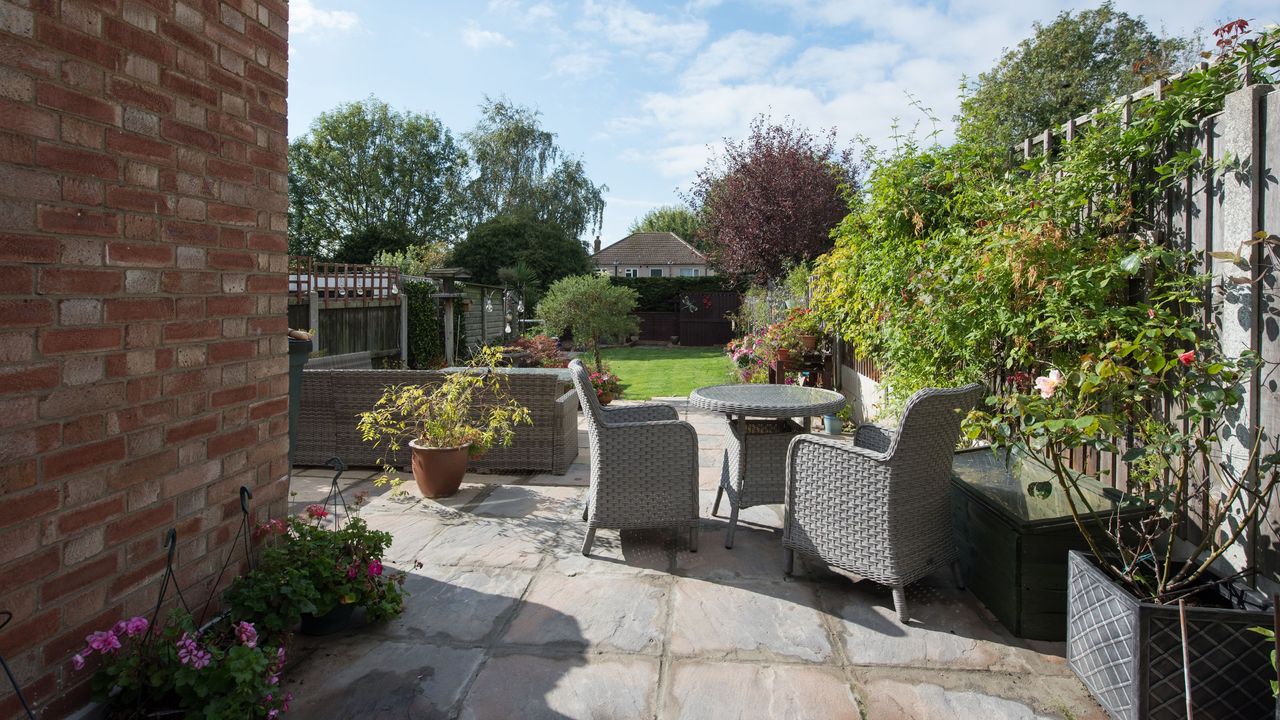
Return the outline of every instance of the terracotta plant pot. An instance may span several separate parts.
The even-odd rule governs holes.
[[[790,359],[790,349],[784,348],[776,351],[775,358],[777,363],[782,364],[788,362]]]
[[[603,393],[599,393],[598,398],[601,405],[609,405],[614,398],[613,394],[608,392]]]
[[[412,472],[421,494],[428,498],[450,497],[457,492],[465,474],[469,455],[469,446],[464,446],[449,448],[432,448],[419,445],[416,441],[410,441],[410,446],[412,453]]]
[[[799,340],[802,346],[805,351],[813,351],[817,349],[817,345],[818,339],[816,335],[800,335]]]

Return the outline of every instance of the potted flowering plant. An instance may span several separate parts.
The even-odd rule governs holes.
[[[801,346],[798,334],[795,327],[786,320],[781,320],[766,327],[762,335],[762,345],[768,356],[778,363],[784,363],[788,361],[793,350],[798,350]]]
[[[403,607],[404,572],[387,572],[383,565],[384,554],[393,540],[389,533],[370,529],[361,517],[351,517],[340,527],[325,527],[329,513],[319,505],[310,505],[301,517],[273,520],[258,526],[257,536],[274,539],[262,554],[256,568],[233,583],[224,596],[233,618],[256,618],[261,632],[271,638],[281,637],[299,626],[304,634],[323,635],[344,628],[357,607],[364,607],[366,619],[377,622],[398,615]]]
[[[620,397],[622,393],[620,381],[606,366],[590,373],[589,377],[592,385],[596,392],[599,402],[603,405],[609,405],[615,397]]]
[[[507,394],[505,377],[491,371],[501,360],[501,348],[483,347],[473,358],[467,371],[446,373],[436,385],[405,384],[387,387],[372,409],[360,415],[358,425],[364,440],[386,448],[394,455],[407,444],[412,454],[412,472],[419,489],[426,498],[446,497],[456,493],[464,476],[468,457],[479,454],[495,443],[509,445],[513,440],[516,424],[532,424],[530,411]],[[388,464],[380,483],[389,482],[398,489],[401,480]]]
[[[821,325],[816,315],[808,308],[798,308],[791,311],[787,321],[795,331],[800,346],[806,351],[813,351],[817,349],[818,338],[822,333]]]
[[[738,339],[730,341],[726,346],[726,353],[734,363],[740,381],[746,383],[755,383],[764,382],[767,377],[765,350],[763,341],[759,336],[749,333]]]
[[[1226,358],[1206,327],[1174,308],[1152,307],[1136,319],[1133,336],[1107,341],[1072,363],[1062,362],[1038,375],[1016,372],[1002,394],[988,399],[988,410],[974,411],[965,422],[970,438],[987,437],[997,446],[1031,448],[1026,457],[1050,469],[1053,480],[1030,484],[1029,492],[1045,496],[1061,492],[1091,553],[1072,552],[1068,559],[1068,662],[1113,717],[1166,717],[1153,709],[1183,707],[1182,653],[1192,658],[1187,677],[1199,712],[1217,716],[1211,708],[1229,708],[1252,717],[1271,710],[1265,677],[1245,670],[1265,664],[1268,647],[1245,639],[1249,628],[1269,623],[1266,600],[1215,565],[1265,513],[1280,478],[1280,453],[1262,454],[1258,440],[1242,443],[1235,423],[1243,402],[1241,384],[1259,364],[1252,352]],[[1095,511],[1082,478],[1064,460],[1083,449],[1111,453],[1128,467],[1127,489],[1153,510],[1141,520],[1121,523]],[[1179,601],[1186,601],[1187,649],[1183,649]],[[1166,681],[1175,667],[1178,682]]]
[[[85,649],[73,657],[73,667],[80,671],[100,657],[92,683],[95,698],[107,706],[109,718],[125,718],[181,715],[222,720],[261,718],[273,720],[287,711],[293,695],[283,691],[279,683],[286,656],[284,646],[263,641],[252,622],[234,622],[226,615],[204,628],[197,628],[191,614],[181,609],[172,611],[162,628],[153,628],[145,617],[124,618],[108,629],[88,634]]]

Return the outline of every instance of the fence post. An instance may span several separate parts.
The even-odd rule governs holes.
[[[1250,86],[1227,95],[1220,123],[1224,155],[1240,162],[1235,171],[1220,172],[1222,191],[1221,207],[1223,235],[1220,250],[1238,255],[1239,260],[1214,258],[1213,269],[1215,284],[1222,289],[1223,300],[1219,318],[1223,353],[1229,357],[1239,357],[1244,351],[1261,351],[1260,312],[1261,294],[1254,277],[1260,272],[1261,245],[1253,242],[1253,234],[1258,231],[1260,192],[1260,100],[1267,86]],[[1257,482],[1247,464],[1259,430],[1260,406],[1260,372],[1258,368],[1243,384],[1242,414],[1227,417],[1228,424],[1221,442],[1224,459],[1238,479],[1246,483]],[[1225,557],[1237,570],[1254,565],[1258,549],[1256,528],[1249,528],[1242,542],[1228,550]]]
[[[319,341],[313,350],[319,350],[321,345],[327,344],[327,339],[320,332],[320,306],[318,293],[313,288],[308,295],[308,330],[318,335]]]

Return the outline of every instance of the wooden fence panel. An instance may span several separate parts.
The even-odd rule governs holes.
[[[678,313],[672,312],[639,312],[635,314],[640,322],[640,339],[644,341],[655,341],[668,342],[674,336],[679,336],[679,326]]]

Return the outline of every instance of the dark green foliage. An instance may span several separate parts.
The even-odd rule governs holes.
[[[564,277],[589,273],[591,269],[590,258],[584,245],[557,225],[540,221],[527,214],[501,216],[478,225],[454,248],[451,264],[469,270],[472,282],[494,285],[502,285],[501,268],[525,265],[531,274],[532,284],[528,287],[536,293]]]
[[[681,293],[740,292],[744,291],[744,284],[726,276],[713,276],[692,277],[644,277],[634,278],[614,277],[610,278],[613,284],[635,290],[638,296],[636,310],[640,312],[668,312],[676,310],[676,304]]]
[[[439,307],[437,301],[430,296],[436,291],[432,284],[424,282],[404,283],[403,290],[408,306],[408,317],[409,366],[414,369],[435,369],[444,365],[444,350]]]
[[[427,114],[397,112],[375,97],[364,101],[344,104],[317,117],[307,134],[292,141],[289,146],[290,186],[290,251],[322,257],[335,257],[347,238],[357,237],[366,228],[377,226],[396,228],[396,233],[416,243],[451,240],[458,229],[460,192],[467,163],[466,154],[439,120]]]
[[[559,335],[567,329],[572,331],[575,341],[584,343],[592,353],[596,369],[601,370],[600,343],[607,341],[621,341],[638,330],[638,319],[634,316],[637,294],[635,290],[614,285],[605,276],[586,274],[561,279],[551,286],[537,307],[537,316],[542,319],[549,334]]]
[[[342,239],[337,251],[332,255],[335,262],[366,264],[372,263],[375,256],[383,252],[395,252],[403,250],[413,244],[414,240],[403,227],[390,224],[377,224],[362,228]]]
[[[995,66],[965,86],[957,134],[964,140],[1006,149],[1048,128],[1055,127],[1151,83],[1153,79],[1183,68],[1191,63],[1196,43],[1190,39],[1161,37],[1151,31],[1145,20],[1116,10],[1108,0],[1095,10],[1084,10],[1077,13],[1063,12],[1048,25],[1035,24],[1034,35],[1006,53]]]

